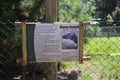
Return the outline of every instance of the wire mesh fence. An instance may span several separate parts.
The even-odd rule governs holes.
[[[86,61],[85,60],[83,64],[79,64],[78,62],[70,62],[70,69],[74,68],[76,69],[78,73],[74,73],[78,78],[73,77],[72,79],[71,75],[68,75],[66,76],[71,78],[66,78],[66,80],[71,80],[69,79],[76,80],[116,80],[120,80],[120,45],[120,26],[111,26],[101,27],[97,25],[91,25],[87,27],[85,27],[84,32],[85,37],[84,42],[84,56],[92,58],[90,60]],[[12,79],[15,76],[21,75],[21,64],[17,63],[21,57],[21,37],[20,32],[21,34],[21,29],[15,26],[14,23],[10,22],[5,23],[1,22],[0,23],[0,78],[3,79],[11,80],[10,79],[12,75]],[[45,71],[38,71],[39,69],[38,65],[37,67],[35,67],[32,63],[31,66],[29,64],[29,69],[28,69],[31,74],[27,74],[27,80],[30,80],[37,75],[38,75],[36,79],[35,78],[33,79],[38,80],[37,78],[41,79],[41,80],[43,79],[41,75],[43,75],[45,80],[45,76],[47,76]],[[34,74],[32,73],[33,71],[34,73]],[[39,64],[35,64],[37,65]],[[61,65],[60,66],[61,68]]]
[[[120,61],[119,63],[120,57],[120,41],[119,43],[120,39],[120,26],[107,26],[103,27],[97,26],[92,26],[94,30],[94,35],[90,36],[90,34],[88,35],[86,35],[88,41],[84,44],[84,55],[86,56],[90,56],[91,58],[92,59],[86,62],[85,60],[84,64],[83,64],[79,66],[81,71],[82,71],[82,73],[80,79],[81,80],[120,80]],[[94,27],[98,27],[99,28],[94,28]]]
[[[20,57],[21,57],[21,36],[19,35],[20,29],[16,28],[16,27],[13,22],[7,21],[9,22],[0,22],[0,79],[5,80],[11,80],[11,77],[16,74],[20,74],[21,72],[20,64],[16,64],[16,59]]]

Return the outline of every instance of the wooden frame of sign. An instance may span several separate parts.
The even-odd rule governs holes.
[[[26,23],[24,22],[15,22],[15,26],[18,27],[20,27],[22,31],[21,30],[22,34],[22,65],[27,65],[27,43],[26,30]]]
[[[83,63],[83,60],[90,60],[90,57],[84,57],[83,54],[83,49],[84,45],[83,47],[84,43],[84,27],[91,24],[89,23],[91,22],[86,22],[80,21],[79,23],[80,29],[79,27],[80,31],[79,29],[80,33],[79,33],[81,37],[80,40],[80,46],[82,46],[82,48],[79,48],[79,52],[80,50],[79,55],[79,62],[82,63]]]
[[[24,22],[15,22],[15,26],[17,27],[21,27],[22,33],[22,80],[26,80],[26,76],[27,66],[27,44],[26,40],[27,42],[26,33],[26,23]]]
[[[84,32],[83,23],[81,20],[79,23],[80,29],[79,27],[79,31],[80,41],[79,39],[80,43],[80,46],[83,46],[81,47],[79,47],[79,52],[80,50],[79,55],[79,62],[82,63],[83,63],[83,50],[84,38],[84,34],[83,36]]]
[[[27,39],[26,32],[27,34],[26,29],[26,23],[24,22],[18,22],[17,21],[16,26],[21,26],[22,32],[22,63],[23,65],[27,65],[27,60],[28,62],[27,58],[28,60],[27,49]],[[89,25],[89,22],[84,22],[80,21],[79,24],[80,28],[79,26],[79,38],[80,36],[79,41],[79,46],[80,44],[79,51],[79,57],[78,55],[79,59],[79,62],[82,63],[83,63],[84,58],[83,57],[83,52],[84,38],[83,34],[84,32],[84,26]],[[32,61],[31,60],[31,62],[32,62]],[[34,62],[34,61],[33,60],[33,62]]]

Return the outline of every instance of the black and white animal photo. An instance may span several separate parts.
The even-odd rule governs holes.
[[[64,32],[62,35],[62,49],[77,49],[77,42],[78,44],[77,40],[77,36],[75,32]]]

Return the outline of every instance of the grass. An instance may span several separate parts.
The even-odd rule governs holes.
[[[111,37],[109,38],[89,38],[88,43],[84,45],[84,53],[86,54],[90,53],[88,54],[105,54],[103,53],[108,54],[120,53],[120,44],[119,40],[120,42],[120,37]]]
[[[79,79],[80,80],[120,80],[120,65],[119,60],[120,62],[120,56],[113,56],[107,55],[103,56],[97,55],[99,56],[92,56],[91,60],[87,61],[83,61],[85,62],[83,64],[79,64],[79,62],[64,62],[67,64],[67,68],[68,70],[74,68],[78,70],[79,72],[80,70]]]
[[[96,80],[120,80],[120,62],[119,64],[120,59],[120,55],[113,56],[107,55],[105,54],[114,54],[118,53],[116,54],[120,53],[120,41],[119,43],[120,37],[111,37],[109,38],[90,38],[88,44],[85,44],[84,47],[84,53],[86,54],[90,53],[88,54],[104,54],[102,55],[95,55],[91,56],[91,60],[87,62],[84,62],[84,64],[80,65],[79,68],[80,69],[84,72],[82,73],[89,73],[89,76],[93,76],[94,77],[96,75],[100,78]]]
[[[81,65],[77,66],[85,75],[86,73],[93,78],[94,78],[94,76],[98,77],[99,78],[94,80],[120,80],[120,65],[119,60],[120,62],[120,56],[93,56],[93,58],[89,61],[85,61],[84,64],[79,64]],[[82,77],[81,75],[80,77]]]
[[[105,55],[108,54],[113,54],[120,53],[120,41],[119,43],[120,37],[112,37],[110,38],[91,38],[89,39],[89,43],[84,45],[84,53],[86,54],[90,54],[91,56],[91,60],[87,61],[86,62],[85,60],[83,64],[79,64],[79,62],[72,62],[68,63],[68,62],[66,63],[67,67],[67,68],[72,69],[72,67],[76,68],[77,70],[81,71],[80,75],[79,76],[79,80],[120,80],[120,55]],[[103,54],[101,55],[91,55],[93,54]]]

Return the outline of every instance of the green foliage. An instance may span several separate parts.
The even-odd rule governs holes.
[[[119,22],[120,18],[120,1],[119,1],[115,9],[112,13],[113,18],[115,22],[115,24],[119,26],[120,24]],[[118,21],[118,22],[117,23],[117,21]]]
[[[45,13],[45,7],[44,0],[22,0],[24,1],[20,2],[20,7],[19,5],[21,12],[20,10],[20,15],[24,16],[26,19],[26,21],[42,21],[43,17],[44,19]]]
[[[60,0],[59,4],[58,13],[58,21],[65,22],[74,22],[78,21],[76,22],[83,21],[90,21],[88,20],[92,19],[92,14],[93,14],[95,9],[94,5],[93,5],[95,1],[93,0],[86,1],[82,0]],[[85,30],[85,36],[89,35],[88,34],[92,36],[94,35],[98,35],[97,34],[99,30],[100,29],[96,26],[97,27],[93,26],[95,27],[86,27]],[[88,41],[86,37],[84,40],[85,43]]]
[[[6,0],[8,1],[4,0],[0,0],[0,21],[9,21],[7,20],[15,21],[16,20],[16,16],[14,10],[15,6],[14,5],[14,1],[12,0]]]
[[[1,0],[0,3],[0,21],[4,21],[5,22],[9,20],[14,22],[15,21],[39,21],[43,19],[44,17],[45,12],[44,5],[44,0],[6,0],[8,1],[4,0]]]
[[[5,69],[7,68],[9,69],[8,72],[12,74],[12,73],[17,72],[22,72],[20,71],[16,71],[21,69],[17,67],[19,66],[20,67],[16,62],[17,58],[21,58],[22,54],[21,56],[22,51],[21,42],[21,30],[19,28],[15,27],[14,22],[17,21],[39,21],[44,18],[44,4],[41,3],[44,3],[44,0],[0,0],[0,44],[1,42],[0,47],[0,62],[6,66]],[[0,73],[1,74],[1,71]],[[0,77],[1,79],[1,76]]]
[[[14,39],[12,41],[13,44],[16,45],[21,45],[22,41],[21,43],[22,39],[22,33],[21,35],[22,31],[21,33],[21,28],[15,28],[15,33],[13,37]]]
[[[84,34],[85,37],[94,37],[100,35],[100,33],[99,33],[101,29],[100,30],[99,26],[95,25],[91,25],[84,28],[85,33]]]
[[[109,26],[111,25],[112,27],[113,20],[111,15],[109,13],[107,16],[107,20],[106,21]]]
[[[20,8],[24,11],[29,10],[35,6],[37,6],[32,4],[35,4],[35,0],[23,0],[20,4]]]
[[[91,15],[94,11],[94,7],[93,4],[94,0],[93,0],[86,2],[85,2],[81,0],[61,0],[59,1],[58,16],[58,21],[63,21],[61,22],[68,21],[66,22],[76,21],[80,21],[81,20],[86,21],[91,19],[92,18]]]
[[[0,31],[1,37],[0,35],[0,40],[2,44],[0,44],[1,48],[0,46],[1,51],[0,54],[1,58],[0,56],[0,61],[2,61],[6,63],[4,64],[8,64],[12,62],[15,62],[16,58],[19,53],[17,54],[14,52],[17,48],[18,45],[16,45],[21,43],[15,43],[15,39],[17,38],[14,37],[15,27],[12,23],[9,22],[3,23],[1,21],[0,26]]]
[[[119,22],[120,18],[120,1],[118,0],[96,0],[95,2],[96,6],[95,4],[96,9],[94,17],[95,16],[97,18],[102,18],[100,19],[106,22],[101,22],[102,26],[105,26],[108,25],[106,26],[111,25],[115,25],[119,26],[120,24]],[[112,23],[114,24],[111,24]]]
[[[88,37],[95,37],[100,35],[101,28],[100,30],[99,24],[92,24],[89,26],[84,27],[84,43],[88,43]]]
[[[22,52],[21,47],[21,43],[18,43],[18,41],[16,41],[16,39],[15,35],[16,29],[14,25],[14,23],[10,22],[5,22],[7,23],[3,22],[0,22],[0,35],[1,33],[0,40],[0,44],[1,42],[0,47],[0,66],[1,68],[1,63],[4,64],[4,69],[3,66],[0,70],[1,71],[1,70],[5,73],[4,75],[5,77],[5,74],[10,74],[6,76],[8,76],[12,75],[12,74],[21,72],[19,67],[21,67],[16,63],[16,59],[21,57],[21,50]],[[0,76],[1,79],[1,75]],[[1,74],[1,72],[0,73]]]
[[[71,67],[71,64],[68,62],[64,62],[60,63],[60,71],[65,70],[66,70]]]

